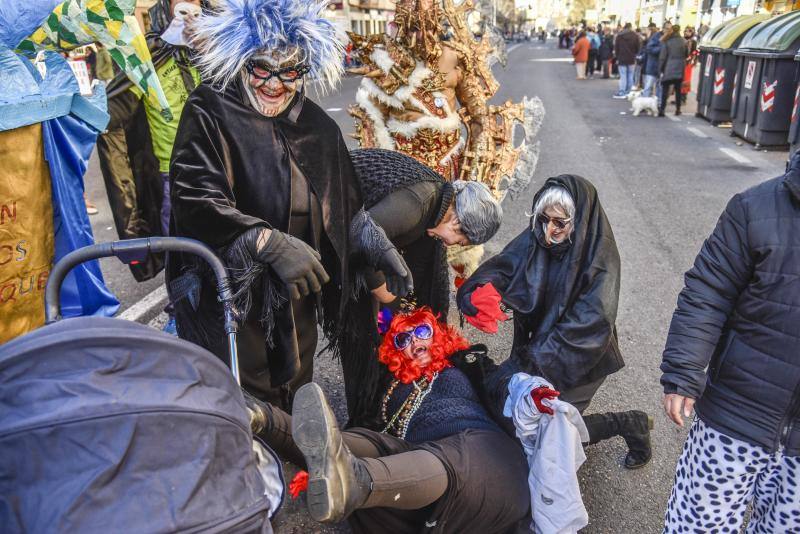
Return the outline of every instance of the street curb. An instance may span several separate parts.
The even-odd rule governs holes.
[[[140,322],[146,316],[152,312],[155,308],[164,306],[168,298],[166,286],[162,285],[135,303],[120,314],[117,318],[130,321]]]

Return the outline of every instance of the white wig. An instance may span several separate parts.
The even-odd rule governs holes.
[[[201,16],[195,25],[193,39],[199,52],[197,63],[204,79],[224,88],[244,67],[246,63],[254,54],[265,51],[296,47],[302,51],[310,68],[310,75],[321,83],[324,90],[330,90],[337,84],[343,72],[344,49],[334,25],[321,16],[327,5],[327,0],[222,0],[215,9]]]

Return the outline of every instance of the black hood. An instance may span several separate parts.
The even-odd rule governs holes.
[[[567,293],[572,293],[571,287],[575,285],[582,272],[596,262],[598,253],[611,252],[611,256],[615,256],[617,268],[619,267],[618,253],[612,230],[598,198],[596,188],[587,180],[577,175],[561,175],[547,180],[533,198],[531,212],[545,190],[552,186],[561,186],[569,192],[575,204],[574,229],[569,241],[553,246],[546,245],[542,228],[532,218],[529,227],[515,238],[503,251],[513,251],[514,266],[509,265],[510,282],[503,296],[503,301],[518,312],[532,313],[539,302],[539,293],[556,291],[556,288],[546,288],[548,280],[556,282]],[[557,259],[560,267],[569,267],[559,276],[553,277],[553,272],[544,275],[552,260]]]

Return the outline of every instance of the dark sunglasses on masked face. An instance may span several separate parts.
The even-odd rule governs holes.
[[[263,62],[250,60],[245,64],[245,68],[250,75],[257,80],[253,87],[257,88],[261,87],[274,77],[277,77],[282,83],[291,83],[302,79],[310,70],[310,66],[305,64],[299,64],[283,67],[276,69]]]
[[[538,222],[546,227],[552,222],[556,229],[561,230],[567,227],[570,223],[572,219],[570,218],[553,218],[546,215],[542,213],[538,215],[536,219]]]
[[[433,329],[431,325],[424,323],[414,327],[412,330],[396,333],[393,340],[395,348],[399,350],[403,350],[411,344],[414,338],[425,340],[431,339],[433,335]]]

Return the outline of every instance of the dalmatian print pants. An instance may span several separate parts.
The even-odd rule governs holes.
[[[718,533],[740,533],[748,504],[753,503],[753,512],[746,530],[748,534],[778,534],[789,533],[800,534],[800,457],[788,457],[779,453],[771,454],[763,448],[727,436],[704,424],[699,418],[695,418],[676,468],[676,476],[665,517],[664,534],[687,533],[695,534]]]

